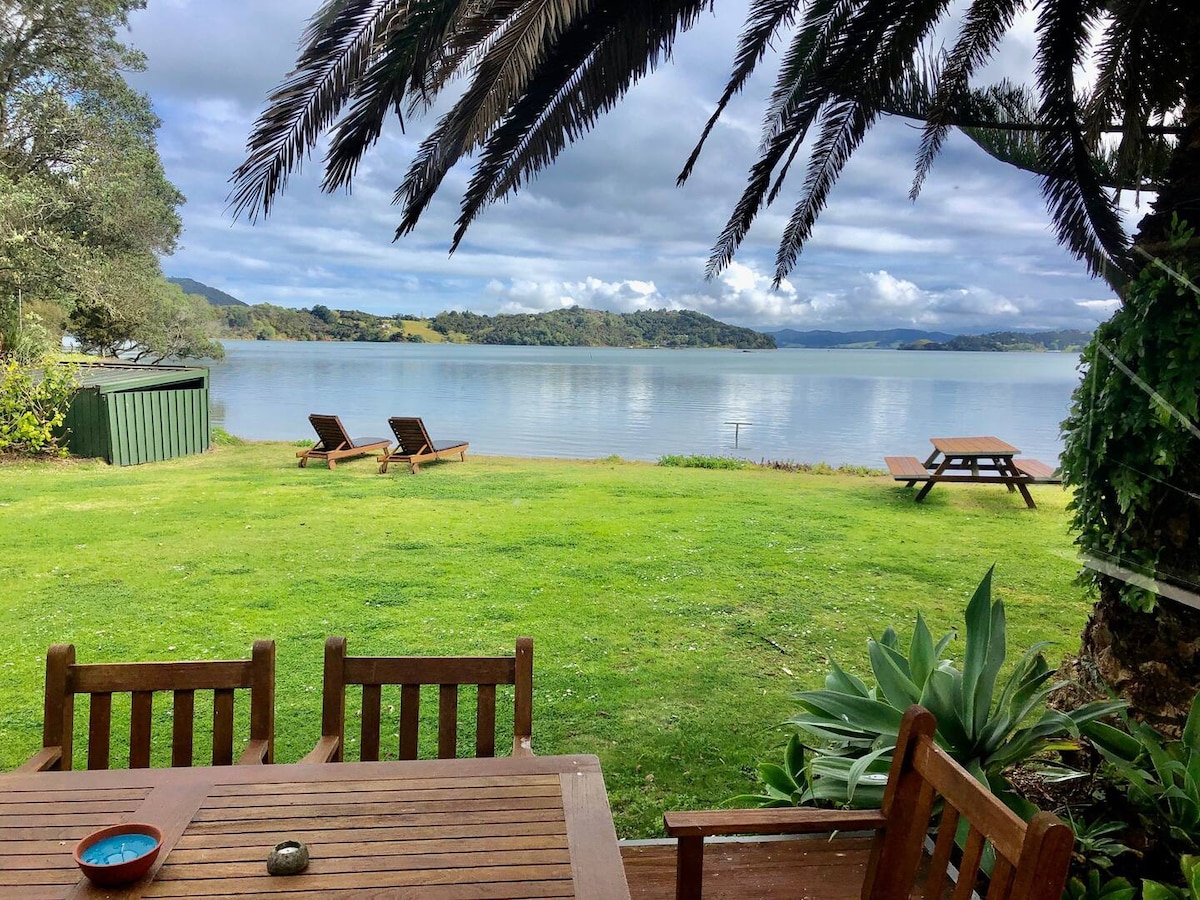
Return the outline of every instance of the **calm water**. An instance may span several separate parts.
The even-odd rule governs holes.
[[[236,435],[254,439],[295,439],[311,436],[306,416],[312,412],[338,414],[354,436],[386,436],[388,415],[421,415],[435,440],[465,438],[479,454],[595,458],[611,454],[652,461],[665,454],[734,454],[734,421],[754,423],[741,428],[737,453],[748,458],[881,465],[883,454],[927,455],[930,436],[987,434],[1002,437],[1029,455],[1053,464],[1061,449],[1058,432],[1077,378],[1075,354],[956,353],[840,350],[717,351],[344,343],[227,341],[227,360],[212,367],[213,421]]]

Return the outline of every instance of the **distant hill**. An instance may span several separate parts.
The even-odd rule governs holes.
[[[689,310],[640,310],[629,314],[573,307],[541,313],[487,316],[466,312],[443,312],[434,317],[430,323],[433,330],[445,335],[461,335],[472,343],[557,346],[668,347],[696,347],[750,349],[775,349],[776,343],[771,336],[746,328],[726,324],[701,313]]]
[[[443,342],[545,346],[688,347],[751,349],[775,349],[774,339],[760,332],[730,325],[694,311],[646,310],[624,314],[575,307],[536,314],[486,316],[467,312],[443,312],[429,320],[406,314],[384,316],[353,310],[334,310],[319,304],[310,309],[292,309],[265,304],[226,306],[215,312],[222,337],[265,340],[298,340]]]
[[[777,346],[784,348],[846,349],[894,349],[903,344],[910,344],[920,341],[943,343],[952,340],[956,335],[912,329],[897,329],[842,332],[824,330],[802,331],[791,329],[784,329],[770,333],[775,339]]]
[[[179,286],[185,293],[203,296],[212,306],[247,306],[248,304],[222,291],[189,278],[169,277],[167,280]]]
[[[945,351],[1022,352],[1056,351],[1061,352],[1079,352],[1091,338],[1091,332],[1079,330],[1062,330],[1042,332],[1017,332],[1009,331],[995,332],[982,335],[961,335],[944,342],[918,340],[901,346],[901,350],[941,350]]]

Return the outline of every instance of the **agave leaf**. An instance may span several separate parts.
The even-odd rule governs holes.
[[[750,807],[769,808],[785,807],[795,805],[788,801],[784,801],[772,796],[751,794],[743,794],[732,797],[723,804],[730,808],[746,808]]]
[[[881,650],[905,676],[911,680],[911,672],[908,659],[901,653],[897,647],[880,644]]]
[[[906,672],[901,670],[892,652],[874,640],[868,640],[868,649],[871,665],[879,687],[890,704],[899,709],[904,709],[919,701],[921,693],[917,686],[911,681]]]
[[[1081,726],[1082,732],[1111,763],[1118,759],[1124,762],[1131,763],[1139,757],[1142,751],[1142,744],[1136,738],[1121,730],[1102,722],[1092,721]]]
[[[805,712],[792,717],[786,722],[815,736],[835,742],[846,742],[857,745],[868,746],[873,745],[878,735],[872,732],[847,724],[841,720],[822,713],[811,713]]]
[[[1185,748],[1192,753],[1200,753],[1200,693],[1194,698],[1182,735],[1182,742]]]
[[[989,661],[992,618],[991,603],[991,581],[994,565],[984,577],[968,604],[966,611],[966,646],[963,671],[963,723],[969,735],[973,738],[977,733],[976,724],[977,720],[976,709],[977,690]]]
[[[825,685],[826,689],[866,697],[870,696],[870,690],[864,682],[855,676],[844,671],[835,661],[830,659],[831,672],[826,676]]]
[[[955,699],[961,678],[958,674],[939,669],[933,672],[927,682],[920,703],[934,715],[938,723],[935,739],[958,759],[969,742],[961,716],[961,708],[956,704]]]
[[[882,756],[893,751],[895,747],[881,747],[854,761],[848,770],[846,783],[847,789],[847,802],[853,802],[855,791],[860,781],[871,765]]]
[[[878,735],[894,738],[898,735],[902,712],[891,705],[874,700],[826,691],[808,691],[797,695],[802,705],[811,712],[823,713],[841,720],[847,725],[862,731],[870,730]]]
[[[892,626],[887,626],[879,639],[879,643],[894,649],[898,646],[898,634]]]
[[[800,784],[805,763],[804,748],[797,734],[793,733],[789,737],[784,756],[786,771],[793,780]]]
[[[953,630],[943,635],[934,648],[934,654],[936,659],[940,660],[944,651],[951,641],[957,638],[957,632]]]
[[[760,778],[768,788],[768,794],[773,790],[778,792],[784,797],[789,797],[800,789],[794,780],[781,766],[771,763],[763,763],[758,768],[758,773]]]
[[[916,624],[910,644],[909,660],[911,679],[920,692],[934,668],[936,660],[933,638],[920,612],[918,612]]]
[[[988,645],[983,668],[975,688],[975,700],[973,706],[974,718],[971,733],[977,737],[985,726],[990,714],[997,680],[1007,654],[1005,609],[1002,601],[996,600],[992,605],[990,611],[989,634]]]

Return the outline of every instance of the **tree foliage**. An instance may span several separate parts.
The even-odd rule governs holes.
[[[92,327],[101,319],[129,323],[123,340],[103,341],[109,348],[144,345],[135,328],[163,331],[179,327],[178,304],[163,306],[164,286],[157,255],[173,252],[181,225],[176,209],[184,198],[165,178],[154,138],[158,122],[146,97],[130,89],[122,73],[143,67],[143,57],[117,40],[130,12],[145,5],[141,0],[1,0],[0,5],[0,323],[0,332],[14,333],[24,331],[23,310],[51,303],[68,312],[72,329]],[[205,350],[200,329],[187,341],[173,343],[186,350]],[[154,323],[139,317],[157,314]]]

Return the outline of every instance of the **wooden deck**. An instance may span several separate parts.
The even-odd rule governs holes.
[[[865,835],[829,838],[823,836],[741,839],[710,839],[706,842],[704,892],[705,900],[785,900],[858,900],[873,837]],[[676,841],[624,842],[621,851],[631,896],[635,900],[675,900]]]

